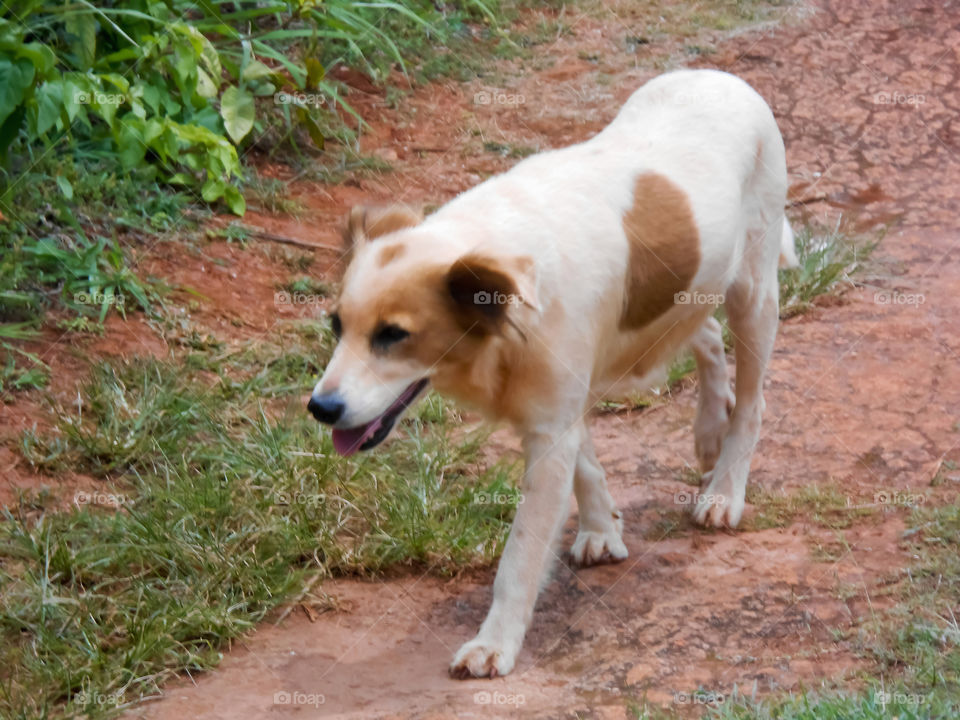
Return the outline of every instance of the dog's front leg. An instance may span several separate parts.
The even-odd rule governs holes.
[[[541,584],[555,555],[554,542],[569,512],[574,470],[580,438],[576,425],[557,433],[541,432],[527,435],[524,439],[526,465],[522,490],[522,500],[508,538],[495,580],[491,608],[476,637],[461,647],[454,658],[449,671],[456,677],[492,677],[509,673],[513,667],[531,617]]]

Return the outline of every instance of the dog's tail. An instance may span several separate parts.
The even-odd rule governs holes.
[[[781,246],[779,258],[779,268],[794,268],[799,266],[799,261],[796,254],[794,239],[794,234],[785,216],[784,218],[782,228]]]

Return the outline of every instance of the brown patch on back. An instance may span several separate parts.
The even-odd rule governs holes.
[[[634,205],[623,217],[623,226],[630,245],[629,265],[626,277],[625,303],[620,320],[620,329],[635,329],[648,324],[671,308],[675,304],[674,294],[687,290],[700,264],[700,248],[699,235],[688,198],[684,192],[666,177],[655,173],[644,173],[637,178],[634,188]]]

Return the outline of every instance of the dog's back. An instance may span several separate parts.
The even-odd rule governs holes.
[[[745,272],[752,278],[776,279],[774,267],[781,248],[786,175],[783,142],[771,112],[761,97],[738,77],[713,70],[684,70],[663,75],[647,83],[632,96],[611,125],[587,142],[535,156],[455,199],[423,224],[462,248],[478,248],[495,255],[523,255],[535,258],[540,317],[527,316],[531,331],[551,346],[564,348],[564,363],[572,369],[586,362],[595,399],[645,384],[685,341]],[[714,298],[718,302],[683,302],[683,298]]]

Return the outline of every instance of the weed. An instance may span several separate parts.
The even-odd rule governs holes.
[[[796,234],[795,243],[800,267],[780,270],[780,318],[787,318],[803,312],[811,307],[816,298],[826,295],[838,295],[855,286],[851,276],[861,270],[881,238],[870,240],[850,234],[839,223],[831,230],[820,230],[806,225]]]
[[[289,182],[277,178],[267,177],[251,171],[244,189],[249,204],[262,211],[274,214],[283,214],[299,216],[304,209],[303,204],[298,200],[289,196]]]
[[[331,283],[309,276],[301,276],[293,279],[282,285],[281,289],[291,294],[308,295],[320,297],[328,297],[335,294],[335,289]]]
[[[786,527],[798,517],[803,516],[822,526],[833,529],[841,529],[849,527],[856,518],[862,517],[873,513],[874,509],[866,505],[855,502],[834,485],[813,485],[805,486],[793,494],[774,493],[755,485],[747,485],[747,501],[757,509],[753,515],[748,515],[744,522],[744,527],[751,530],[758,530],[776,527]]]
[[[484,142],[483,147],[484,150],[504,157],[519,159],[527,157],[536,153],[538,149],[527,146],[519,146],[489,141],[491,142]]]

